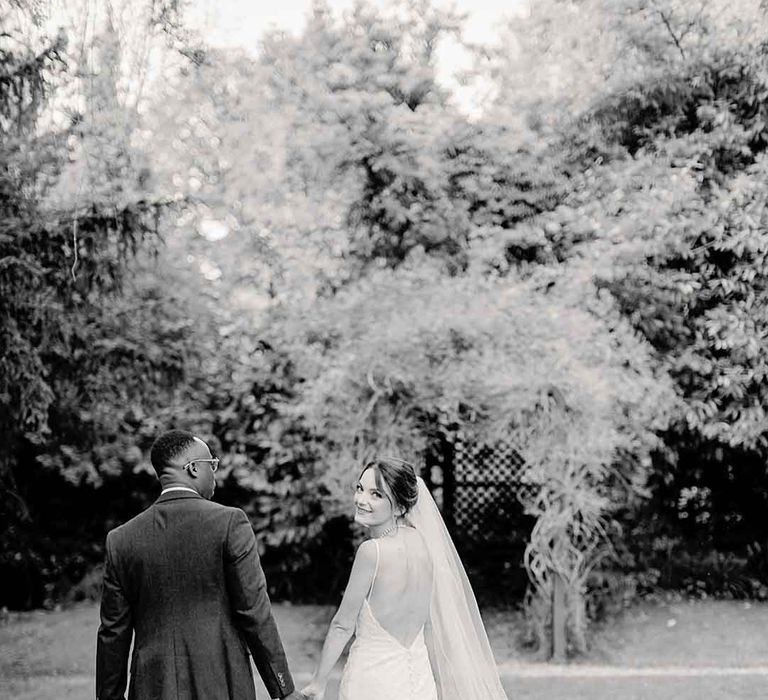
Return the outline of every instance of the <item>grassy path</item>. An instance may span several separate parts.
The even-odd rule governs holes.
[[[761,700],[768,697],[768,674],[740,674],[732,676],[691,675],[685,676],[610,676],[606,675],[570,677],[566,676],[515,677],[503,676],[504,685],[510,700]],[[17,700],[92,700],[94,689],[92,675],[77,674],[66,676],[39,676],[29,679],[0,679],[0,697]],[[334,680],[324,700],[337,700],[338,680]],[[258,698],[268,697],[263,688],[259,688]],[[305,680],[300,675],[297,680]]]
[[[598,628],[589,657],[563,666],[538,662],[515,643],[520,620],[514,613],[492,612],[485,617],[509,700],[768,700],[768,604],[709,602],[682,602],[674,605],[640,605],[609,624]],[[0,698],[19,700],[91,700],[93,696],[94,645],[98,616],[97,607],[91,604],[56,612],[37,612],[14,615],[0,625]],[[326,607],[278,605],[274,610],[297,681],[304,682],[310,675],[332,610]],[[325,700],[336,700],[336,680]],[[268,697],[258,682],[260,699]]]

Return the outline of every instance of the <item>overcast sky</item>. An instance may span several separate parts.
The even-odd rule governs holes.
[[[211,30],[210,39],[216,43],[248,45],[269,27],[277,27],[295,32],[300,32],[311,6],[311,0],[278,0],[274,2],[244,2],[240,0],[194,0],[192,13],[198,19],[205,22]],[[452,3],[436,2],[437,6],[454,5],[459,11],[468,15],[466,27],[466,38],[471,41],[494,41],[500,21],[503,17],[518,14],[527,6],[527,0],[456,0]],[[337,13],[351,8],[354,0],[329,0],[329,4]],[[388,0],[373,0],[375,4],[386,8]]]
[[[261,0],[193,0],[189,18],[203,33],[206,41],[216,46],[237,46],[256,51],[260,37],[267,29],[278,28],[298,34],[303,27],[312,4],[312,0],[276,0],[269,2]],[[471,43],[492,44],[498,40],[498,30],[506,17],[522,14],[526,11],[529,0],[455,0],[452,5],[467,16],[463,38]],[[478,106],[472,103],[481,98],[483,87],[478,85],[473,89],[461,89],[453,78],[456,72],[469,67],[469,58],[460,46],[446,42],[438,50],[438,69],[440,81],[456,93],[457,100],[467,111],[472,112]],[[351,8],[354,0],[329,0],[329,4],[335,12],[340,13]],[[389,0],[373,0],[376,5],[386,8]],[[436,0],[436,6],[445,6],[449,4]]]

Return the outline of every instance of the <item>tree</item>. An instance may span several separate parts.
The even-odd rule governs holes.
[[[763,14],[758,0],[743,2],[736,5],[719,0],[546,0],[532,5],[528,16],[512,18],[508,23],[506,40],[492,57],[489,69],[498,87],[494,106],[487,115],[488,119],[521,125],[521,139],[539,138],[547,142],[560,140],[558,136],[605,95],[618,95],[646,81],[662,80],[687,63],[706,59],[714,51],[738,49],[742,45],[754,45],[764,33]]]
[[[567,580],[571,620],[571,638],[580,648],[584,643],[586,578],[603,552],[604,534],[616,494],[610,487],[621,453],[631,453],[637,461],[624,464],[626,482],[638,482],[650,449],[657,444],[655,432],[663,427],[672,394],[668,385],[654,374],[646,347],[616,315],[609,302],[599,303],[606,320],[567,301],[570,291],[544,293],[534,284],[510,278],[491,280],[476,274],[448,278],[432,260],[393,271],[378,271],[302,313],[287,313],[284,322],[273,329],[285,343],[288,339],[302,389],[292,402],[292,410],[324,444],[324,482],[341,510],[346,506],[357,466],[376,453],[396,454],[419,463],[435,436],[455,425],[468,439],[491,445],[498,437],[512,442],[527,461],[526,479],[539,488],[526,509],[539,520],[527,555],[536,601],[547,600],[555,571]],[[546,627],[548,611],[538,607]]]
[[[559,114],[545,126],[528,122],[571,155],[574,183],[561,205],[532,223],[542,252],[567,241],[566,259],[614,296],[624,317],[654,346],[660,369],[672,377],[681,400],[649,481],[656,491],[647,509],[635,511],[634,542],[644,542],[649,530],[677,540],[687,531],[690,548],[727,548],[742,557],[742,568],[763,558],[761,512],[768,500],[768,487],[752,472],[765,462],[764,377],[765,202],[762,195],[766,142],[766,25],[760,3],[740,3],[737,16],[723,4],[666,2],[569,4],[565,28],[561,3],[539,5],[520,38],[548,36],[551,49],[528,42],[523,61],[556,67],[564,89],[558,94],[509,82],[499,98],[500,115],[512,104],[537,104],[542,114]],[[739,478],[753,496],[731,498]],[[653,557],[636,548],[635,553],[650,567]],[[575,60],[565,61],[561,49],[567,45]],[[758,592],[758,586],[738,584],[739,590]]]
[[[133,260],[157,246],[157,223],[164,204],[145,197],[125,134],[116,128],[112,65],[115,55],[108,41],[102,57],[105,66],[87,99],[95,109],[87,117],[61,127],[49,118],[53,86],[65,83],[68,67],[63,37],[47,44],[40,37],[41,50],[24,49],[25,14],[12,14],[0,52],[0,112],[4,118],[0,130],[2,213],[0,232],[0,413],[5,440],[0,451],[3,533],[0,543],[0,564],[4,581],[4,602],[16,606],[40,605],[48,596],[52,584],[76,558],[88,544],[76,539],[89,530],[85,517],[70,523],[75,541],[68,539],[70,531],[64,527],[72,502],[59,509],[62,494],[81,497],[111,473],[133,468],[138,460],[121,434],[123,412],[143,391],[144,372],[153,378],[159,391],[179,377],[179,355],[155,353],[146,343],[146,335],[168,333],[160,319],[125,306],[124,284]],[[93,170],[80,169],[81,174],[99,173],[99,188],[79,189],[70,182],[60,185],[89,156]],[[58,528],[59,547],[51,546],[50,534]],[[54,520],[63,511],[62,522]]]
[[[446,96],[435,79],[434,49],[441,36],[456,32],[459,20],[451,13],[435,9],[427,2],[401,3],[386,16],[365,3],[357,5],[344,24],[335,22],[325,6],[318,4],[304,35],[298,41],[276,36],[265,45],[265,61],[272,71],[275,97],[297,107],[290,160],[307,181],[326,182],[349,188],[354,196],[347,199],[347,252],[363,268],[371,264],[397,266],[413,251],[422,250],[445,259],[449,267],[463,264],[461,259],[467,236],[467,223],[448,197],[440,160],[442,132],[454,125],[458,116],[447,111]]]

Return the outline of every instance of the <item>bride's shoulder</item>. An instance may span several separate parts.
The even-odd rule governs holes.
[[[363,560],[375,560],[377,556],[377,545],[375,539],[364,540],[357,548],[356,557]]]

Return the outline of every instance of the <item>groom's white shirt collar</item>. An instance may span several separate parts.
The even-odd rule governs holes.
[[[189,487],[179,486],[173,486],[165,488],[161,491],[161,496],[169,492],[174,491],[188,491],[193,493],[199,495],[197,491]]]

